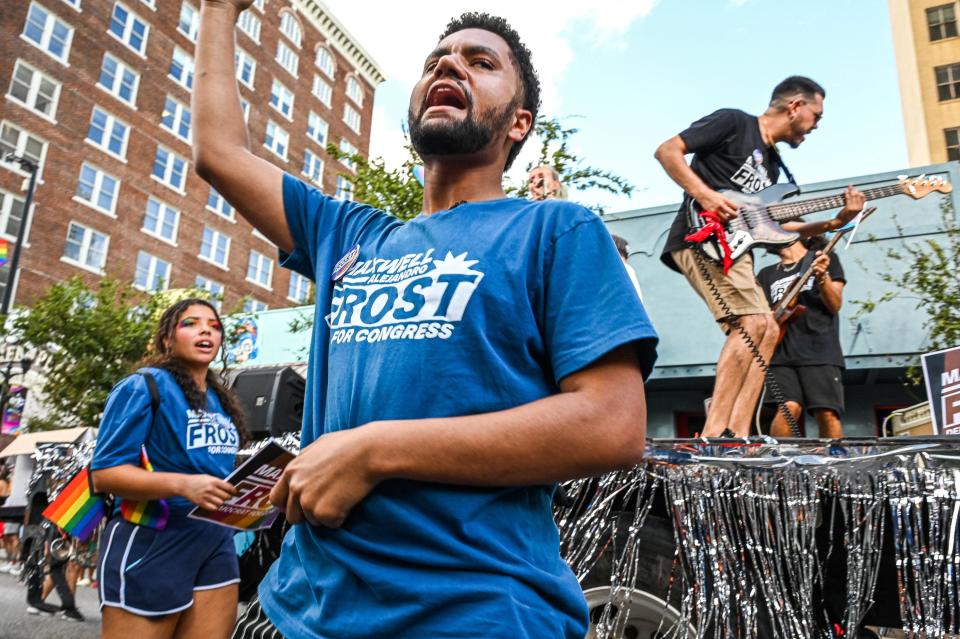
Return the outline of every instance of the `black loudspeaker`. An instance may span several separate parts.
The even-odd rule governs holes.
[[[288,432],[299,432],[302,424],[305,388],[305,378],[293,367],[288,365],[242,368],[234,373],[232,388],[241,401],[248,417],[248,430],[252,439],[259,439],[271,436],[279,436]]]

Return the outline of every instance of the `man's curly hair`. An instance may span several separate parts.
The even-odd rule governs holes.
[[[536,122],[540,105],[540,82],[532,61],[530,51],[521,40],[519,35],[504,18],[480,12],[467,12],[449,22],[444,32],[439,36],[440,41],[452,34],[467,29],[481,29],[498,35],[508,44],[513,64],[518,70],[522,91],[522,107],[532,113],[532,122]],[[514,144],[507,157],[505,169],[509,169],[530,134],[529,132],[524,139]]]

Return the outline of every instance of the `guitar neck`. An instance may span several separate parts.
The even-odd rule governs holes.
[[[813,263],[811,263],[801,276],[795,280],[788,291],[773,310],[775,319],[779,320],[784,314],[792,303],[798,297],[806,283],[813,274]],[[822,251],[823,254],[828,255],[832,252],[836,245],[846,232],[836,232]]]
[[[796,202],[783,202],[767,206],[767,210],[774,221],[780,222],[793,219],[824,210],[844,207],[844,199],[842,194],[827,196]],[[862,192],[866,199],[870,200],[893,196],[903,192],[902,186],[897,184],[867,189]]]

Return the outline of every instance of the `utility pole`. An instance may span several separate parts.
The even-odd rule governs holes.
[[[11,152],[2,157],[4,161],[18,163],[22,168],[30,173],[30,178],[24,207],[23,216],[19,228],[12,258],[11,258],[8,278],[0,308],[0,315],[7,317],[12,300],[13,287],[16,280],[22,246],[27,227],[39,169],[38,165],[31,159],[16,155]]]

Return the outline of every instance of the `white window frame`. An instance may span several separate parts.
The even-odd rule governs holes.
[[[256,43],[260,45],[261,22],[258,16],[253,12],[248,9],[241,13],[237,21],[237,28],[243,33]]]
[[[144,212],[143,224],[140,230],[145,234],[176,247],[178,245],[177,240],[179,229],[180,211],[174,207],[151,195],[148,197]],[[157,209],[157,229],[152,229],[148,228],[147,223],[151,203],[155,205]],[[173,228],[171,237],[166,237],[163,233],[164,224],[167,218],[171,213],[173,217]]]
[[[252,6],[259,10],[262,14],[265,10],[265,0],[254,0],[252,4]]]
[[[105,52],[98,73],[97,86],[123,103],[136,110],[136,102],[139,88],[140,74],[131,67],[115,56],[111,55],[109,52]],[[104,73],[104,69],[108,58],[116,65],[116,70],[112,87],[108,87],[101,83],[100,81]],[[125,72],[129,72],[133,76],[134,80],[130,100],[125,99],[121,94]]]
[[[178,18],[177,31],[194,44],[197,42],[200,15],[198,10],[187,0],[183,0]],[[183,28],[185,14],[189,14],[187,18],[189,22],[185,31]]]
[[[247,296],[244,301],[243,308],[243,313],[257,313],[269,310],[268,304],[250,296]]]
[[[151,178],[166,186],[175,192],[181,195],[186,195],[186,184],[189,171],[189,161],[164,145],[158,145],[155,155],[154,161],[151,165]],[[177,160],[181,161],[183,166],[182,177],[182,184],[179,188],[172,181]],[[159,176],[154,173],[154,169],[158,163],[161,152],[165,152],[167,159],[163,166],[163,176]]]
[[[287,299],[298,304],[304,304],[309,297],[311,283],[309,279],[299,273],[291,271],[288,289]]]
[[[273,109],[284,117],[289,121],[293,120],[295,94],[274,77],[272,84],[270,98],[270,104]]]
[[[231,243],[230,236],[212,227],[205,225],[201,235],[200,249],[197,256],[201,260],[217,267],[225,271],[230,271],[228,266]],[[210,236],[210,255],[204,254],[204,243],[208,232]],[[223,262],[218,262],[216,256],[221,246],[221,241],[223,241]]]
[[[353,201],[354,196],[353,193],[353,184],[349,179],[342,175],[338,175],[336,181],[336,188],[334,198],[347,201]]]
[[[23,207],[25,204],[25,198],[19,195],[0,189],[0,237],[5,238],[9,241],[15,242],[17,238],[16,234],[12,234],[7,231],[12,213],[13,202],[18,201]],[[28,223],[32,221],[32,216],[28,216],[25,208],[21,217],[20,224]],[[26,247],[30,245],[26,240],[29,234],[29,223],[28,226],[24,231],[24,246]],[[31,203],[31,211],[35,208]]]
[[[250,105],[249,101],[241,97],[240,100],[243,117],[245,123],[249,122]]]
[[[336,60],[331,50],[324,45],[318,45],[315,52],[315,66],[323,72],[330,80],[335,80],[336,70]]]
[[[94,105],[88,125],[87,135],[85,139],[86,143],[123,162],[126,163],[126,156],[131,130],[131,126],[99,106]],[[98,112],[104,116],[106,120],[103,129],[103,137],[100,143],[90,137],[90,128],[92,127],[95,114]],[[115,127],[119,126],[123,128],[122,144],[120,153],[115,152],[108,147],[113,137]]]
[[[60,261],[102,276],[105,268],[109,248],[110,236],[78,222],[71,220],[68,225],[67,233]],[[66,254],[67,247],[70,243],[71,228],[83,229],[83,235],[79,244],[79,259],[74,259]],[[90,256],[91,247],[95,236],[100,236],[104,241],[102,263],[98,265],[89,264],[87,261]]]
[[[355,155],[359,152],[358,148],[351,143],[345,138],[341,138],[339,145],[339,148],[341,152],[351,155]],[[339,160],[341,164],[347,168],[352,172],[356,172],[356,162],[346,158],[344,158]]]
[[[285,9],[280,11],[280,32],[298,48],[302,47],[302,36],[303,30],[300,21],[290,9]]]
[[[149,8],[154,11],[156,11],[156,0],[140,0],[142,4],[143,4]]]
[[[138,251],[133,283],[134,287],[147,292],[153,293],[163,291],[168,289],[172,275],[172,267],[171,263],[156,256],[141,250],[142,251]],[[137,280],[140,263],[141,255],[146,256],[149,260],[146,276],[146,285],[141,285]],[[162,281],[162,287],[154,289],[150,287],[150,283],[156,279],[159,263],[165,264],[167,268],[165,277]]]
[[[360,113],[348,103],[344,103],[343,121],[351,130],[358,134],[360,134],[362,126],[362,117]]]
[[[146,58],[146,53],[150,31],[150,24],[145,21],[140,17],[126,5],[120,2],[114,2],[107,31],[113,38],[121,42],[129,49],[142,58]],[[127,14],[127,20],[123,25],[123,30],[122,34],[117,34],[113,29],[114,20],[118,8],[122,8]],[[138,21],[144,28],[140,49],[133,45],[132,39],[134,27]]]
[[[90,199],[88,200],[82,197],[75,191],[72,199],[75,201],[116,219],[116,210],[118,202],[121,185],[121,180],[96,166],[88,162],[83,162],[81,166],[81,170],[78,176],[78,190],[80,185],[80,181],[85,167],[95,172],[95,176]],[[104,183],[104,178],[109,178],[114,181],[115,187],[109,208],[103,208],[98,203],[100,197],[103,193]]]
[[[0,136],[4,128],[9,127],[17,132],[17,141],[12,151],[19,156],[26,157],[26,149],[29,139],[32,138],[41,145],[40,158],[30,158],[37,162],[38,166],[37,178],[39,182],[42,182],[41,177],[45,164],[45,160],[49,145],[48,141],[17,124],[8,120],[2,120],[0,123]],[[21,176],[28,177],[29,173],[18,163],[14,162],[3,162],[0,156],[0,165],[8,169]]]
[[[190,143],[192,134],[192,115],[188,107],[176,99],[168,93],[165,97],[163,112],[161,113],[160,126],[184,142]],[[165,117],[168,112],[167,108],[169,103],[173,103],[173,109],[170,126],[164,124]],[[180,131],[186,123],[187,135],[183,136]]]
[[[19,58],[14,66],[8,91],[6,95],[8,99],[49,121],[56,123],[56,114],[61,88],[61,83]],[[54,86],[53,96],[49,98],[49,113],[45,113],[36,107],[37,99],[41,96],[40,89],[44,80]],[[14,84],[16,83],[22,86],[24,83],[17,78],[17,71],[22,68],[31,73],[27,90],[26,100],[22,100],[13,94]]]
[[[63,2],[70,6],[78,11],[81,11],[81,0],[63,0]]]
[[[322,146],[325,146],[329,137],[329,124],[323,118],[311,110],[308,115],[307,136]],[[319,133],[322,129],[322,135]]]
[[[302,173],[312,181],[317,184],[322,184],[324,167],[324,161],[318,154],[309,149],[304,149],[304,160],[302,169]]]
[[[347,77],[346,86],[346,96],[350,99],[358,106],[362,108],[365,97],[365,92],[360,81],[356,75],[351,74]]]
[[[194,57],[178,46],[175,46],[171,58],[170,67],[168,71],[168,77],[172,79],[175,83],[191,92],[195,71],[195,62]],[[175,64],[179,65],[182,77],[177,77],[174,73]],[[179,54],[181,59],[177,60]]]
[[[269,150],[275,155],[287,162],[289,150],[289,133],[272,120],[268,120],[265,132],[265,136],[263,146]],[[277,147],[282,147],[282,152]]]
[[[194,287],[205,291],[209,294],[211,303],[214,305],[218,312],[221,310],[221,306],[226,293],[226,288],[224,284],[202,275],[198,274],[195,277]],[[214,288],[220,289],[216,292]]]
[[[208,195],[206,206],[207,210],[212,212],[219,217],[228,220],[232,222],[236,222],[236,211],[225,199],[224,197],[211,186]],[[211,199],[218,203],[221,207],[226,206],[229,210],[229,212],[225,212],[220,208],[215,205],[211,205]]]
[[[331,107],[333,90],[332,86],[318,75],[315,75],[313,81],[311,92],[319,101],[329,108]]]
[[[245,280],[258,286],[272,292],[273,260],[264,254],[251,248],[249,256]],[[266,284],[262,283],[259,279],[254,279],[260,277],[263,271],[264,265],[266,263]],[[255,278],[251,278],[250,273],[252,268],[255,268]],[[256,260],[256,265],[253,264]]]
[[[69,67],[69,56],[74,32],[74,28],[38,2],[30,2],[20,37],[62,64]],[[30,18],[33,13],[34,7],[45,13],[44,22],[39,42],[32,39],[26,33]],[[58,22],[68,31],[63,46],[62,56],[53,53],[49,48],[55,26]]]
[[[296,79],[298,77],[299,55],[282,40],[278,40],[275,58],[276,62]]]
[[[255,89],[255,80],[257,63],[255,59],[247,53],[238,47],[235,51],[235,59],[236,79],[243,85],[251,89]],[[246,66],[245,63],[249,63],[249,81],[243,78],[243,72]]]

